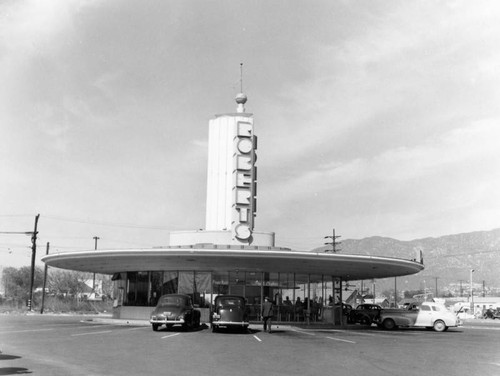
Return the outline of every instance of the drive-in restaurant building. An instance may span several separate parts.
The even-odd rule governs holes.
[[[340,324],[340,310],[331,309],[342,301],[342,282],[392,277],[414,274],[424,269],[422,259],[405,259],[329,253],[301,252],[275,246],[275,233],[255,231],[257,170],[256,165],[257,138],[254,132],[253,115],[245,112],[246,96],[241,93],[236,96],[237,112],[215,116],[209,123],[208,176],[207,181],[206,226],[204,230],[170,232],[169,246],[147,249],[94,250],[51,254],[41,258],[47,265],[65,269],[113,275],[115,294],[113,317],[127,319],[147,319],[160,295],[171,293],[190,294],[202,313],[202,320],[208,321],[210,305],[217,294],[237,294],[245,297],[253,320],[259,320],[263,296],[270,296],[276,306],[276,319],[282,322],[309,320]],[[298,299],[301,303],[301,308],[294,306]]]

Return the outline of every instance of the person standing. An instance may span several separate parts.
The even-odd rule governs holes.
[[[265,297],[265,300],[263,306],[263,310],[262,314],[263,318],[263,327],[264,331],[269,331],[267,332],[271,333],[271,322],[273,314],[273,305],[271,301],[270,302],[268,297]]]

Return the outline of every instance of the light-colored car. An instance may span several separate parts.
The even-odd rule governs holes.
[[[450,327],[462,326],[461,320],[452,312],[445,307],[444,305],[432,302],[424,302],[419,305],[413,304],[409,305],[406,309],[382,309],[379,316],[375,321],[379,326],[389,330],[398,327],[425,327],[440,332],[445,331]]]

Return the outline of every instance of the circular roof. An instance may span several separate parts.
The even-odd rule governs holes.
[[[265,247],[240,247],[245,249],[229,249],[207,248],[200,246],[190,246],[188,247],[171,247],[148,249],[103,250],[60,253],[45,256],[41,259],[49,266],[80,271],[107,274],[130,271],[194,270],[199,271],[227,271],[232,270],[256,272],[271,272],[325,275],[340,277],[344,280],[355,280],[392,277],[414,274],[424,269],[424,265],[416,261],[384,257],[290,251],[283,248]]]

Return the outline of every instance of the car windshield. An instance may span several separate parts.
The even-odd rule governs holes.
[[[238,306],[240,307],[244,306],[244,302],[243,299],[236,298],[232,297],[234,298],[222,298],[218,299],[218,301],[217,305],[221,307],[234,307]]]
[[[176,296],[165,296],[161,297],[158,303],[159,306],[178,306],[185,305],[185,298]]]

